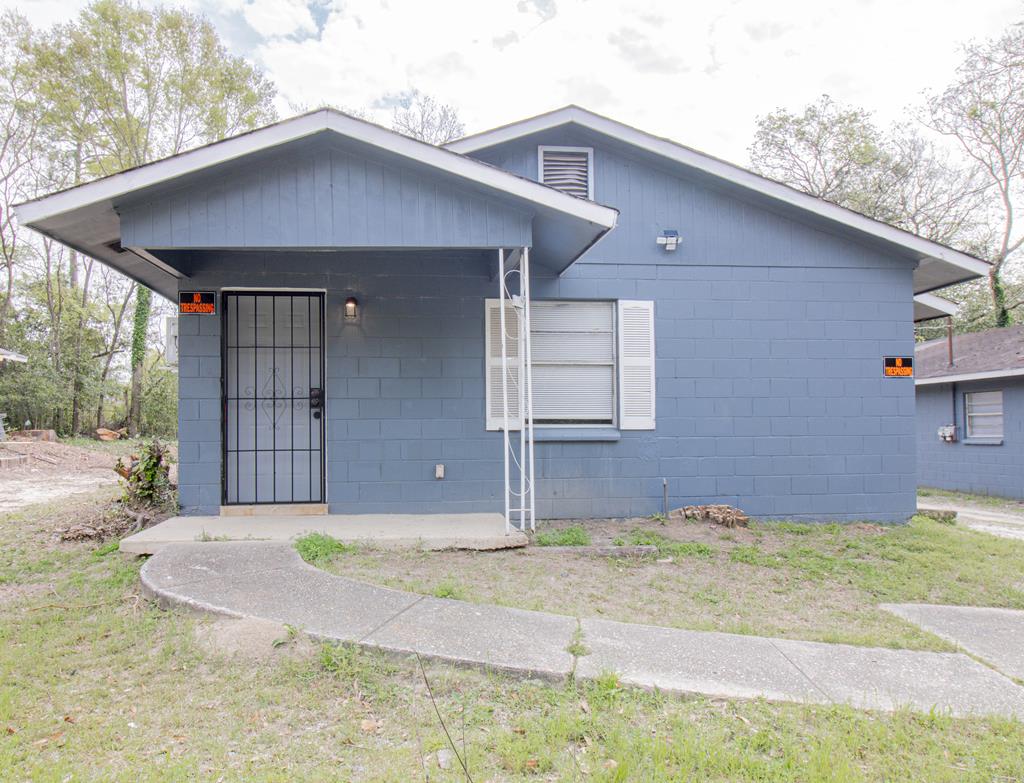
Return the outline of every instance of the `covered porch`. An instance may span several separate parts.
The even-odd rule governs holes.
[[[212,313],[181,312],[178,320],[180,501],[183,518],[218,517],[225,508],[301,503],[367,526],[381,524],[380,514],[444,515],[449,522],[464,514],[497,514],[504,534],[531,525],[536,511],[533,494],[529,351],[531,279],[542,278],[548,292],[557,292],[561,273],[615,225],[616,211],[333,111],[322,110],[22,205],[18,214],[25,224],[118,269],[173,301],[199,294],[217,303]],[[497,366],[488,361],[486,339],[495,331],[527,336],[511,354],[502,339]],[[485,411],[486,385],[501,385],[502,411]],[[520,413],[524,426],[510,438],[509,417]],[[261,525],[257,517],[230,517],[232,525]],[[488,300],[505,302],[490,325]]]

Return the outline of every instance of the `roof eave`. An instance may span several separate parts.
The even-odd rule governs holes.
[[[773,199],[908,250],[920,260],[930,260],[951,266],[966,273],[950,275],[950,282],[914,291],[922,293],[987,275],[992,267],[988,262],[944,245],[929,240],[762,176],[737,165],[591,112],[574,105],[570,105],[550,112],[457,140],[446,145],[447,149],[464,155],[539,132],[571,123],[610,137]]]

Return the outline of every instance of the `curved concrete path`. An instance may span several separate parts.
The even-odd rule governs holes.
[[[368,584],[329,574],[305,563],[290,545],[259,542],[207,542],[168,545],[146,562],[140,572],[144,590],[161,603],[237,617],[255,617],[290,625],[321,639],[354,643],[373,650],[417,654],[436,660],[559,681],[573,675],[584,680],[615,671],[624,683],[676,692],[815,703],[843,703],[862,708],[888,710],[904,706],[924,710],[935,708],[957,715],[998,714],[1024,718],[1024,690],[1004,676],[962,654],[905,651],[691,631],[564,616],[422,596]],[[588,652],[576,657],[567,651],[579,639]]]

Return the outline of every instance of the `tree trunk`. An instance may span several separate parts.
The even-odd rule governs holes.
[[[147,287],[140,285],[137,289],[131,348],[131,369],[132,373],[128,428],[130,437],[138,436],[141,425],[142,382],[143,364],[145,356],[148,325],[151,306],[151,292]]]
[[[992,299],[995,322],[995,327],[1000,328],[1005,327],[1010,325],[1010,316],[1006,304],[1005,290],[1002,283],[1000,273],[1000,265],[995,265],[990,271],[988,277],[988,282],[990,294]]]

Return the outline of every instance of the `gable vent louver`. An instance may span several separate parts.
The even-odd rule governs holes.
[[[592,199],[591,166],[591,152],[587,149],[546,149],[542,148],[540,152],[541,156],[541,179],[544,184],[581,199]]]

